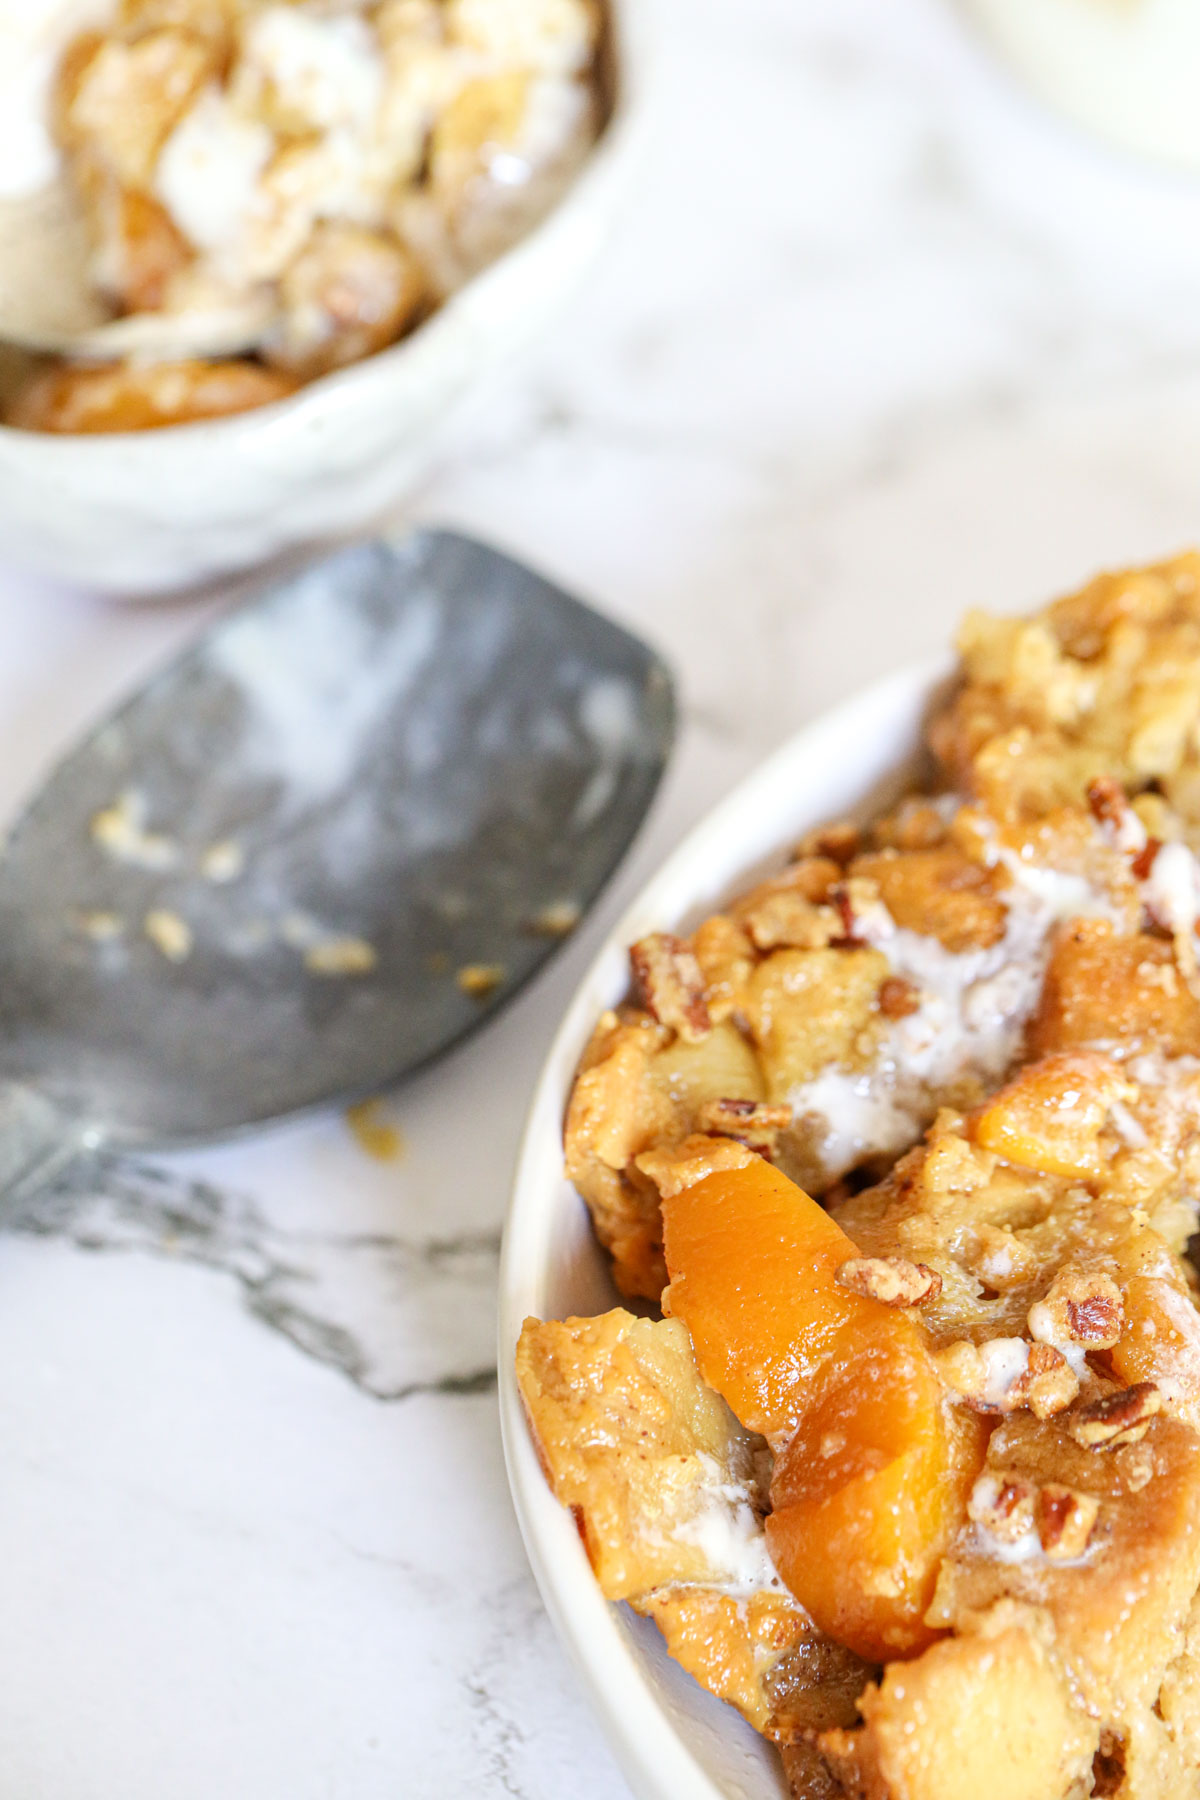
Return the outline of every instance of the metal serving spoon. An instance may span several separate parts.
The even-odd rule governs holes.
[[[338,551],[224,617],[67,757],[14,826],[0,862],[0,1191],[27,1191],[92,1149],[161,1148],[205,1141],[387,1086],[472,1031],[533,975],[594,899],[630,843],[656,790],[672,741],[674,709],[669,672],[647,646],[517,563],[465,538],[435,532]]]

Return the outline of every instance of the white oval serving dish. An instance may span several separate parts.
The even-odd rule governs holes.
[[[465,391],[514,350],[537,336],[591,267],[615,221],[637,158],[647,12],[640,0],[609,0],[613,105],[603,135],[567,194],[537,228],[448,301],[414,335],[361,362],[314,381],[281,403],[220,420],[135,433],[88,436],[48,435],[0,427],[0,543],[7,558],[58,577],[130,595],[176,589],[256,565],[296,545],[337,539],[373,523],[415,485],[434,454],[436,429]]]
[[[868,816],[902,792],[920,761],[923,721],[948,668],[943,662],[897,673],[823,716],[782,747],[695,828],[616,926],[581,984],[553,1044],[534,1096],[520,1155],[501,1259],[499,1321],[500,1406],[508,1474],[520,1527],[546,1608],[578,1668],[637,1800],[778,1800],[788,1792],[775,1754],[733,1711],[704,1692],[667,1657],[655,1626],[601,1597],[574,1523],[547,1487],[527,1426],[514,1373],[514,1349],[524,1318],[596,1314],[618,1303],[605,1257],[593,1237],[585,1205],[562,1174],[562,1123],[576,1064],[600,1012],[624,999],[629,987],[628,945],[650,930],[692,926],[766,867],[779,865],[790,845],[809,827],[842,815]]]

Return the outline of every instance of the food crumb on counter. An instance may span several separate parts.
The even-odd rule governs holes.
[[[377,1096],[347,1108],[345,1115],[347,1124],[356,1142],[365,1153],[375,1160],[385,1162],[398,1162],[405,1153],[405,1139],[400,1129],[383,1115],[384,1102]]]

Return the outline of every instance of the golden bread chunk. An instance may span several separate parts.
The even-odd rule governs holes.
[[[833,1730],[820,1737],[820,1751],[845,1792],[859,1800],[1030,1800],[1065,1800],[1068,1793],[1088,1794],[1090,1784],[1075,1790],[1071,1784],[1088,1776],[1099,1739],[1099,1730],[1075,1704],[1067,1680],[1041,1641],[1034,1622],[1006,1610],[975,1633],[936,1644],[915,1662],[892,1664],[878,1688],[869,1689],[859,1702],[865,1723],[860,1730]]]
[[[23,429],[57,433],[101,433],[139,431],[227,416],[277,401],[294,391],[295,383],[289,377],[245,360],[207,362],[189,361],[148,365],[54,366],[34,376],[14,397],[5,416],[5,424]]]
[[[1136,792],[1155,782],[1186,819],[1196,820],[1196,778],[1200,770],[1196,728],[1200,718],[1200,554],[1191,552],[1150,568],[1104,575],[1032,620],[970,613],[958,634],[964,685],[932,727],[932,745],[955,785],[980,797],[998,817],[1036,816],[1079,800],[1091,779],[1110,776]]]
[[[887,849],[855,859],[854,876],[874,882],[881,899],[897,926],[934,937],[951,953],[991,947],[1005,934],[1006,910],[996,893],[1009,881],[1005,869],[984,866],[953,846],[906,851]]]
[[[1153,1048],[1172,1056],[1200,1054],[1200,1001],[1179,969],[1171,943],[1146,933],[1119,936],[1110,922],[1100,919],[1077,919],[1063,926],[1055,940],[1045,977],[1041,1000],[1029,1032],[1029,1049],[1035,1054],[1117,1041],[1130,1048]]]
[[[869,1063],[884,1022],[878,1006],[879,989],[889,973],[888,961],[879,950],[822,948],[810,950],[784,949],[767,956],[747,984],[745,1007],[750,1032],[761,1059],[769,1099],[786,1103],[793,1090],[832,1066],[856,1071]]]
[[[686,1329],[679,1320],[645,1321],[619,1309],[597,1318],[525,1323],[517,1352],[518,1377],[536,1443],[554,1491],[575,1516],[600,1586],[611,1599],[634,1598],[679,1583],[739,1586],[748,1591],[772,1582],[760,1520],[763,1447],[700,1379]]]
[[[96,33],[78,41],[61,69],[56,104],[56,123],[60,140],[68,149],[84,152],[91,168],[109,177],[124,189],[149,189],[156,158],[169,132],[218,66],[212,45],[190,31],[169,26],[143,29],[105,39]]]
[[[674,1151],[694,1130],[697,1117],[706,1102],[731,1099],[754,1103],[763,1099],[763,1080],[755,1053],[730,1021],[717,1022],[699,1042],[688,1044],[640,1010],[627,1009],[603,1016],[584,1055],[570,1098],[564,1132],[566,1173],[589,1204],[598,1237],[612,1255],[616,1281],[624,1294],[658,1301],[666,1281],[658,1187],[638,1163],[643,1151]]]
[[[772,1676],[797,1648],[821,1642],[808,1617],[787,1591],[753,1591],[747,1596],[702,1586],[674,1586],[634,1598],[635,1610],[655,1620],[673,1657],[710,1692],[733,1706],[760,1732],[767,1732],[774,1714]],[[866,1674],[857,1675],[855,1693],[865,1685]]]

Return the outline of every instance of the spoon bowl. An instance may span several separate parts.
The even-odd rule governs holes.
[[[9,1082],[6,1138],[0,1131],[0,1182],[60,1161],[71,1145],[163,1147],[209,1140],[388,1086],[479,1026],[535,973],[589,907],[630,842],[656,789],[673,736],[673,695],[666,667],[644,644],[512,560],[459,536],[427,531],[393,547],[377,542],[337,552],[227,615],[66,758],[14,826],[0,865],[0,1079]]]

